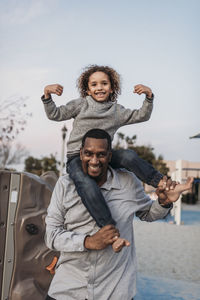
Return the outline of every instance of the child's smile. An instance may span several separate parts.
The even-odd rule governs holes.
[[[112,93],[111,84],[110,80],[108,75],[103,72],[99,71],[98,71],[90,75],[88,83],[88,92],[87,90],[88,95],[92,96],[93,99],[99,102],[103,102],[108,100],[111,93]]]

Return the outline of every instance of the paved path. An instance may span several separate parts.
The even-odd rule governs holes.
[[[173,219],[169,218],[163,221],[157,221],[152,223],[142,222],[138,220],[134,221],[135,240],[138,264],[138,277],[137,288],[138,292],[135,300],[200,300],[200,211],[199,206],[184,206],[184,210],[182,212],[182,219],[183,225],[178,226],[173,224],[168,223]]]

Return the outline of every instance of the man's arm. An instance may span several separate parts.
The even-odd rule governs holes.
[[[188,178],[185,184],[178,184],[170,179],[164,181],[162,185],[157,188],[156,192],[158,196],[158,200],[161,206],[165,207],[169,205],[178,200],[182,192],[186,191],[192,188],[193,180],[194,180],[193,177],[188,177]]]
[[[46,224],[46,230],[45,241],[48,248],[58,251],[70,252],[77,251],[81,252],[86,250],[84,246],[84,241],[87,235],[71,231],[67,231],[64,226],[64,221],[65,221],[64,217],[66,213],[66,211],[63,205],[63,200],[65,188],[64,184],[60,178],[55,187],[52,195],[50,204],[47,211],[47,215],[45,220]]]
[[[86,249],[91,250],[100,250],[104,249],[108,246],[112,244],[117,240],[119,236],[119,232],[117,228],[114,227],[114,225],[106,225],[94,234],[91,236],[86,236],[84,243]]]
[[[64,224],[65,220],[65,216],[67,213],[66,209],[63,205],[63,198],[66,197],[65,194],[68,187],[67,185],[67,181],[63,181],[63,179],[59,179],[55,187],[52,195],[50,204],[47,211],[46,222],[46,230],[45,241],[48,248],[58,251],[69,252],[81,252],[87,250],[99,250],[103,249],[112,244],[119,237],[119,233],[118,229],[113,226],[115,225],[109,225],[105,226],[98,231],[92,235],[78,233],[74,231],[69,231],[65,228]]]
[[[178,184],[170,179],[165,178],[163,181],[163,185],[158,187],[156,191],[158,198],[156,201],[153,201],[151,206],[150,207],[143,210],[138,211],[136,214],[141,220],[150,222],[159,219],[164,218],[169,212],[173,206],[173,202],[177,201],[179,198],[182,192],[188,190],[192,187],[193,178],[188,178],[187,182],[184,184]]]

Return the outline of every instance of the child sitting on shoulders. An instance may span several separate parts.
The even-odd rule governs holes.
[[[150,118],[152,112],[154,95],[149,87],[139,84],[134,87],[134,93],[140,94],[145,94],[145,99],[141,108],[132,110],[117,103],[117,98],[121,91],[120,84],[120,76],[112,67],[105,66],[92,65],[87,67],[78,79],[77,83],[80,94],[80,98],[72,100],[65,105],[57,107],[52,99],[51,94],[55,94],[61,96],[63,92],[63,87],[58,84],[47,85],[44,89],[44,94],[42,98],[47,116],[50,120],[61,121],[68,120],[74,118],[73,127],[67,145],[67,170],[76,187],[78,193],[87,209],[96,222],[99,228],[109,224],[116,224],[112,217],[111,213],[105,200],[99,188],[94,180],[87,175],[84,174],[81,166],[80,155],[81,142],[82,138],[87,131],[94,128],[99,128],[103,129],[109,133],[112,139],[117,130],[123,126],[146,121]],[[112,158],[110,164],[113,168],[125,168],[134,173],[139,179],[148,184],[157,187],[162,179],[163,175],[156,170],[147,162],[141,159],[133,150],[126,149],[112,150]],[[116,237],[112,244],[113,250],[117,252],[121,245],[128,246],[129,244],[123,239]]]

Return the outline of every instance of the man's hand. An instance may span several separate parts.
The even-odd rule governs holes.
[[[119,236],[119,230],[114,227],[114,225],[106,225],[93,235],[92,236],[88,236],[85,238],[84,245],[86,249],[95,250],[101,250],[106,248],[107,246],[112,244]]]
[[[179,198],[182,192],[183,192],[192,188],[193,178],[194,177],[188,177],[188,178],[185,184],[177,184],[176,182],[166,178],[166,176],[164,176],[162,182],[160,182],[157,189],[156,188],[156,193],[158,196],[158,200],[161,205],[167,205],[171,203],[176,202]]]
[[[123,238],[121,238],[119,237],[112,245],[113,251],[116,252],[120,252],[122,248],[126,246],[127,247],[131,246],[130,245],[130,242],[127,240]]]
[[[152,98],[152,90],[148,87],[141,84],[137,84],[139,85],[134,86],[134,93],[137,93],[138,95],[145,94],[147,94],[145,95],[149,98]]]
[[[61,96],[63,92],[63,87],[61,85],[57,84],[53,84],[51,85],[47,85],[44,89],[45,100],[46,99],[47,99],[52,95],[50,94],[55,94],[59,96]]]

